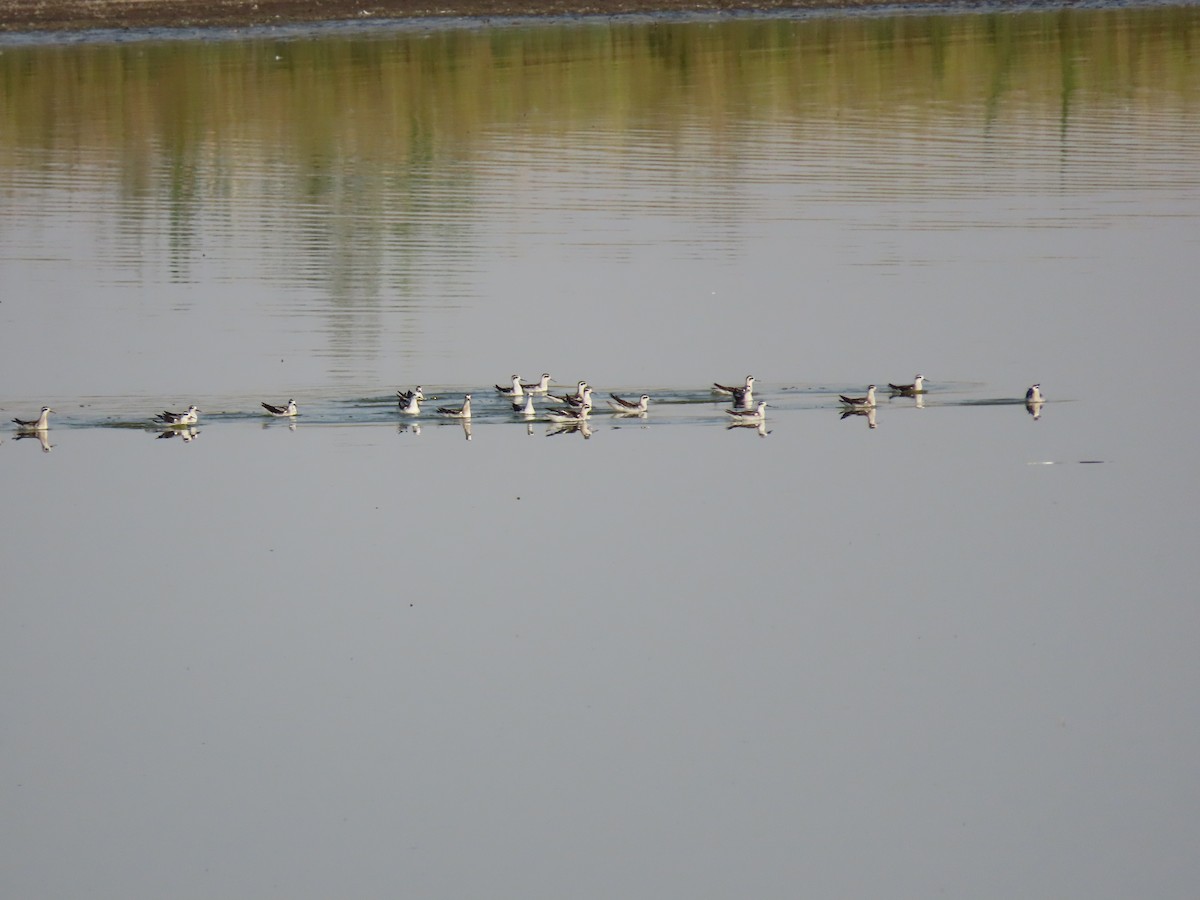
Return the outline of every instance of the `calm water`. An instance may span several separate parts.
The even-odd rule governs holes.
[[[1196,571],[1198,431],[1187,406],[1200,314],[1194,301],[1200,233],[1200,6],[1012,14],[585,23],[110,43],[0,43],[0,409],[4,420],[56,408],[46,441],[0,433],[0,560],[6,577],[0,624],[0,886],[18,897],[634,896],[1191,897],[1199,878],[1200,809]],[[655,398],[646,420],[596,413],[586,434],[516,419],[492,387],[514,373]],[[709,384],[750,374],[770,407],[764,428],[731,428]],[[921,399],[881,396],[875,417],[842,417],[837,396],[926,375]],[[195,434],[162,439],[149,416],[193,403],[205,410]],[[397,414],[394,390],[420,384],[433,397],[415,422]],[[470,429],[431,413],[468,390],[478,403]],[[299,402],[296,426],[260,416],[259,402]],[[1020,399],[1033,381],[1049,396],[1035,418]]]

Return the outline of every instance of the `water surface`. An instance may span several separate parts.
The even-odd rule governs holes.
[[[47,441],[0,433],[0,562],[6,575],[0,651],[0,872],[14,897],[637,896],[1190,897],[1200,876],[1195,589],[1197,427],[1188,411],[1200,205],[1196,7],[974,15],[531,25],[243,40],[7,45],[0,54],[0,405],[5,419],[55,407]],[[492,389],[514,373],[655,398],[645,421],[595,413],[587,433],[517,420]],[[764,429],[732,429],[709,385],[753,373],[770,408]],[[837,396],[920,373],[931,390],[921,398],[881,396],[875,418],[843,416]],[[205,410],[195,434],[163,438],[149,417],[194,403]],[[421,383],[432,398],[416,423],[399,415],[394,392]],[[478,399],[470,430],[430,412],[469,391]],[[296,426],[261,415],[260,400],[300,404]],[[1033,416],[1021,398],[1036,381],[1049,399]]]

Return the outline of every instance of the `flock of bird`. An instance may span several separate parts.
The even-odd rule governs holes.
[[[533,419],[538,415],[533,399],[539,396],[554,403],[543,409],[546,420],[561,426],[584,426],[593,410],[595,390],[585,381],[578,381],[575,393],[551,394],[551,374],[543,373],[539,381],[527,384],[515,373],[509,386],[495,385],[496,393],[510,401],[513,413],[526,419]],[[754,398],[754,377],[749,374],[741,385],[725,385],[713,382],[713,393],[730,396],[732,406],[725,410],[730,426],[760,426],[765,423],[767,403]],[[155,424],[166,429],[188,429],[197,424],[201,410],[192,404],[183,413],[164,410],[151,418]],[[644,417],[648,414],[651,397],[643,393],[638,400],[631,400],[610,392],[607,404],[616,416]],[[870,384],[864,396],[838,395],[844,411],[843,416],[873,413],[876,406],[876,384]],[[419,417],[425,397],[421,385],[410,391],[397,391],[399,413],[408,416]],[[38,434],[48,432],[51,407],[43,407],[37,419],[12,418],[19,434]],[[472,394],[466,393],[460,406],[436,406],[436,413],[446,418],[470,420],[472,416]],[[918,373],[911,384],[887,384],[893,396],[918,396],[925,393],[924,378]],[[265,414],[279,418],[294,418],[300,414],[295,400],[291,398],[285,406],[261,402]],[[1026,408],[1037,418],[1044,400],[1039,384],[1034,384],[1025,393]]]

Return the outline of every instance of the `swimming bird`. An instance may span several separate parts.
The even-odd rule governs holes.
[[[871,383],[868,388],[866,397],[849,397],[845,395],[839,395],[841,402],[847,406],[861,408],[870,408],[876,405],[875,395],[876,385]]]
[[[533,392],[527,392],[523,403],[519,400],[514,400],[512,407],[514,413],[530,418],[536,415],[536,411],[534,407],[533,396]]]
[[[765,420],[767,403],[764,401],[760,401],[756,408],[748,410],[742,409],[729,409],[725,410],[726,414],[730,416],[732,420],[732,424],[745,425],[757,425]]]
[[[546,414],[547,418],[552,422],[560,423],[577,424],[584,422],[590,414],[591,410],[590,402],[588,406],[570,407],[558,407],[548,410]]]
[[[525,391],[531,393],[543,394],[548,393],[551,376],[549,373],[543,373],[539,382],[532,384],[528,384],[522,383],[522,386]]]
[[[419,386],[415,391],[405,392],[397,392],[399,400],[398,403],[400,412],[409,415],[419,415],[420,411],[420,401],[424,399]]]
[[[571,403],[577,400],[582,400],[586,391],[588,386],[586,381],[578,381],[577,390],[575,394],[555,395],[551,394],[547,395],[552,399],[565,403]]]
[[[648,406],[650,399],[649,395],[643,394],[638,402],[626,400],[615,394],[610,394],[611,399],[609,405],[613,411],[620,415],[638,416],[645,415],[648,411]]]
[[[284,407],[276,406],[263,402],[261,405],[270,415],[278,417],[293,417],[299,414],[295,401],[289,398],[288,404]]]
[[[748,393],[752,393],[755,379],[753,375],[747,375],[743,386],[728,386],[713,382],[713,389],[718,392],[731,394]]]
[[[495,389],[500,393],[509,396],[515,397],[522,396],[524,392],[520,376],[516,374],[511,376],[513,386],[506,388],[499,385],[495,385]]]
[[[1036,420],[1040,419],[1041,411],[1045,401],[1040,389],[1040,384],[1034,384],[1027,390],[1025,404],[1027,412]]]
[[[37,419],[31,420],[24,420],[17,418],[13,418],[12,422],[16,424],[19,430],[28,431],[44,431],[48,430],[48,415],[55,411],[44,405]]]
[[[438,407],[437,410],[440,414],[454,418],[460,418],[467,419],[471,418],[471,394],[464,394],[464,404],[460,407]]]
[[[201,411],[195,405],[191,405],[185,413],[175,413],[165,410],[159,415],[154,416],[153,420],[159,423],[172,427],[177,427],[193,425],[197,423],[198,419],[198,415]]]
[[[583,388],[582,396],[574,397],[569,396],[564,400],[569,407],[578,408],[585,408],[590,411],[594,405],[592,399],[594,391],[589,385]]]
[[[889,383],[888,386],[893,392],[904,395],[912,395],[924,393],[923,382],[923,376],[917,373],[912,384],[900,385]]]

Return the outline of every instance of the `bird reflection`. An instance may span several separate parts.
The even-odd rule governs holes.
[[[48,453],[53,449],[53,445],[50,443],[48,430],[23,430],[16,432],[13,436],[13,440],[18,441],[28,439],[36,439],[39,441],[42,451]]]
[[[866,408],[850,408],[846,409],[841,413],[840,418],[844,420],[849,417],[861,417],[866,419],[868,428],[874,430],[877,426],[877,422],[876,417],[877,411],[875,407],[870,407]]]
[[[198,436],[200,432],[199,430],[191,427],[175,427],[163,431],[156,435],[156,439],[168,439],[179,438],[184,442],[190,442]]]
[[[465,440],[471,441],[473,436],[472,429],[472,425],[469,419],[463,419],[461,422]]]
[[[768,428],[765,420],[756,421],[732,421],[726,424],[726,431],[737,430],[753,431],[760,437],[765,437],[772,433]]]
[[[576,422],[566,423],[554,423],[547,427],[546,436],[552,436],[577,433],[582,435],[583,439],[588,439],[592,436],[592,431],[586,418],[582,418]]]
[[[401,434],[406,433],[411,433],[415,435],[421,435],[421,427],[420,423],[414,422],[403,422],[397,424],[397,432]]]

